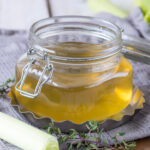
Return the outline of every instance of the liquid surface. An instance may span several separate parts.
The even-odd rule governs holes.
[[[18,101],[25,109],[34,112],[37,116],[44,117],[49,117],[53,119],[58,122],[68,120],[78,124],[82,123],[89,120],[96,120],[101,121],[106,119],[120,112],[128,106],[132,97],[132,66],[125,57],[121,57],[120,63],[117,67],[114,74],[105,81],[101,83],[95,84],[89,87],[88,83],[96,82],[97,73],[92,73],[94,74],[87,73],[86,80],[82,82],[82,74],[78,75],[78,76],[67,73],[59,73],[54,71],[52,81],[47,83],[43,85],[41,93],[37,97],[33,99],[21,96],[20,93],[13,89],[13,90]],[[29,74],[27,78],[23,87],[23,90],[33,92],[39,78],[32,74]],[[20,78],[22,69],[18,64],[17,69],[16,80],[18,81]],[[65,88],[65,84],[69,86]],[[51,84],[54,82],[56,84]],[[87,86],[82,86],[85,84]],[[66,77],[66,80],[63,78]],[[77,86],[70,86],[75,85]]]

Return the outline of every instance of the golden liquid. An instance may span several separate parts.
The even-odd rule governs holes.
[[[94,86],[73,86],[69,88],[65,88],[52,85],[48,83],[44,84],[41,92],[38,96],[33,99],[28,98],[20,95],[20,93],[14,90],[15,95],[19,103],[27,110],[34,112],[37,116],[44,117],[49,117],[53,119],[58,122],[68,120],[78,124],[82,123],[89,120],[96,120],[101,121],[106,119],[120,112],[127,107],[130,102],[132,95],[132,67],[126,58],[122,57],[121,56],[121,60],[116,69],[115,74],[124,73],[126,75],[122,76],[114,77],[99,84]],[[33,75],[29,75],[27,78],[23,87],[24,90],[29,91],[33,93],[35,87],[39,79]],[[69,80],[70,79],[74,80],[73,75],[69,74],[62,73],[62,74],[53,72],[53,80],[59,81],[63,80],[63,77],[67,77],[68,80],[62,82],[70,85]],[[87,82],[94,81],[96,73],[88,74],[87,78]],[[19,68],[17,68],[17,82],[20,78],[21,72]],[[78,78],[78,80],[74,84],[82,81],[82,78]]]

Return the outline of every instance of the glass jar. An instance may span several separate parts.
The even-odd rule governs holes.
[[[114,24],[95,18],[89,17],[67,16],[65,17],[56,17],[42,20],[33,24],[30,30],[29,41],[30,49],[18,61],[16,68],[16,84],[13,89],[16,98],[22,109],[32,112],[39,117],[48,117],[57,122],[68,120],[74,123],[79,124],[89,120],[95,120],[102,121],[120,113],[121,112],[126,109],[133,99],[133,93],[135,94],[132,82],[132,76],[133,72],[131,63],[121,54],[122,48],[122,39],[121,30]],[[138,101],[142,94],[139,90],[135,100]]]

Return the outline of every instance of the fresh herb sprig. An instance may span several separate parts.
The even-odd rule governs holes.
[[[10,90],[11,85],[14,83],[15,79],[8,79],[8,80],[0,85],[0,97],[3,97],[7,95]]]
[[[86,128],[88,129],[88,133],[80,133],[78,132],[74,129],[70,129],[69,133],[65,134],[66,133],[61,132],[60,128],[58,128],[54,126],[54,122],[52,121],[49,125],[49,127],[45,127],[44,130],[45,128],[48,132],[49,133],[54,135],[57,136],[58,140],[60,144],[66,144],[68,148],[66,149],[70,150],[74,150],[72,149],[79,150],[77,149],[92,150],[132,150],[136,145],[136,143],[134,142],[126,142],[123,138],[123,136],[126,134],[124,133],[117,133],[112,139],[114,143],[113,146],[109,145],[106,140],[102,138],[103,129],[101,128],[99,123],[96,121],[89,121],[87,125],[86,123]],[[98,133],[97,134],[97,136],[93,136],[92,132]]]

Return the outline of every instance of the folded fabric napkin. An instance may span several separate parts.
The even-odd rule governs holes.
[[[126,134],[123,138],[128,141],[143,138],[149,136],[150,136],[150,89],[149,91],[150,83],[150,65],[143,64],[136,62],[131,61],[132,64],[134,69],[134,84],[136,85],[143,91],[145,95],[146,103],[144,104],[144,108],[131,118],[132,119],[125,124],[115,129],[103,133],[102,136],[104,138],[111,144],[112,142],[111,137],[116,133],[121,132],[125,132]],[[27,51],[27,36],[26,32],[22,31],[11,31],[1,30],[0,33],[0,83],[5,82],[8,78],[12,78],[15,74],[15,65],[17,61],[17,60],[21,55]],[[96,16],[98,16],[103,19],[108,20],[118,25],[122,28],[123,28],[125,33],[132,36],[138,37],[142,37],[146,39],[150,40],[150,26],[144,21],[143,16],[140,9],[136,8],[133,12],[128,18],[124,19],[122,19],[118,18],[106,13],[101,13]],[[30,123],[24,116],[17,111],[11,106],[10,105],[10,99],[8,98],[0,98],[0,111],[4,112],[8,114],[25,122]],[[0,150],[19,150],[19,149],[1,140],[0,141]]]

